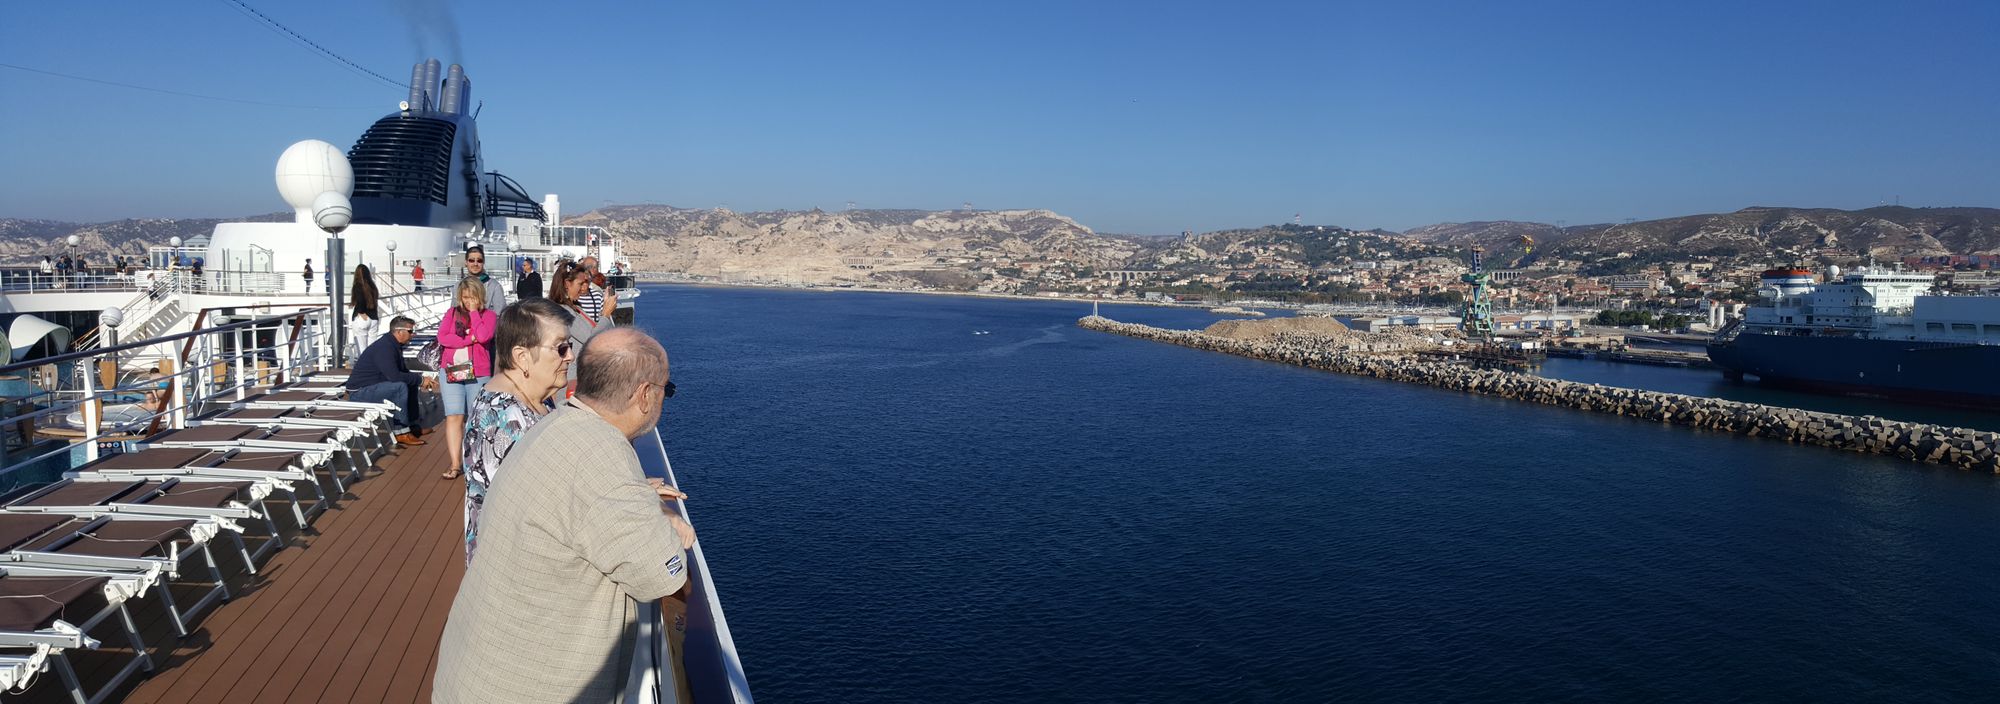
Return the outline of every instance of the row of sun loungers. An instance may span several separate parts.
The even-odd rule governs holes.
[[[296,530],[309,531],[312,520],[373,465],[373,455],[391,448],[392,404],[345,402],[341,375],[321,373],[284,388],[257,394],[192,419],[187,428],[160,432],[137,442],[137,451],[111,455],[77,468],[63,480],[0,498],[0,693],[22,691],[41,674],[53,668],[76,703],[94,704],[114,694],[137,672],[153,670],[151,655],[128,605],[154,595],[178,636],[185,637],[203,613],[231,597],[215,546],[220,539],[252,575],[266,556],[287,544],[271,507],[287,511]],[[91,633],[114,618],[133,654],[89,694],[66,653],[106,647]],[[172,585],[182,584],[185,604],[177,603]]]

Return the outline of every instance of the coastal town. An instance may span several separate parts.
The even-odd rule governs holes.
[[[1488,236],[1485,241],[1443,242],[1417,235],[1313,225],[1288,224],[1140,241],[1120,262],[1107,264],[1102,254],[1019,253],[998,247],[947,247],[842,259],[848,271],[832,280],[804,281],[780,273],[676,274],[677,279],[726,283],[956,292],[1246,307],[1271,307],[1404,313],[1394,323],[1427,327],[1453,327],[1472,286],[1466,281],[1475,249],[1482,255],[1497,326],[1503,329],[1579,327],[1588,324],[1645,326],[1690,332],[1709,332],[1756,299],[1760,273],[1777,266],[1808,267],[1880,265],[1936,274],[1938,291],[1953,293],[1988,293],[2000,286],[2000,255],[1912,255],[1882,260],[1856,248],[1824,246],[1745,253],[1684,253],[1596,248],[1581,238],[1539,248],[1532,235]]]

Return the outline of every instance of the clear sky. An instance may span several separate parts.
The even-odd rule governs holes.
[[[571,212],[609,202],[752,209],[865,208],[1052,208],[1100,231],[1159,234],[1290,221],[1398,229],[1443,221],[1514,219],[1577,224],[1732,210],[1746,206],[2000,205],[2000,2],[1708,2],[1420,2],[1105,0],[815,0],[480,2],[243,0],[316,42],[400,83],[422,55],[463,62],[472,78],[487,163],[536,192],[558,192]],[[0,68],[0,216],[95,220],[129,217],[232,216],[283,210],[270,175],[277,156],[292,141],[317,137],[345,147],[406,92],[360,76],[261,26],[227,0],[0,3],[0,63],[173,91],[308,108],[239,104],[135,90]],[[460,47],[453,57],[445,24],[455,24]]]

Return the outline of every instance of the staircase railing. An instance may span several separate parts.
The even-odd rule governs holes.
[[[185,276],[177,271],[169,274],[165,281],[157,281],[120,307],[124,321],[138,323],[132,329],[143,330],[145,326],[153,322],[158,313],[170,307],[178,310],[179,301],[177,295],[186,289]],[[103,326],[94,327],[74,341],[72,349],[81,351],[100,348]]]

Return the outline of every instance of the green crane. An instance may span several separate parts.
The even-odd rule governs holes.
[[[1489,274],[1483,270],[1483,247],[1475,245],[1471,250],[1471,272],[1461,276],[1461,280],[1471,286],[1461,314],[1461,329],[1469,338],[1490,344],[1494,338],[1493,318],[1491,308],[1491,300],[1488,293]]]

